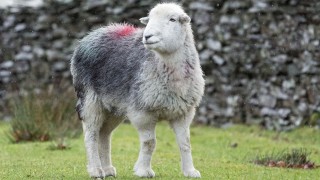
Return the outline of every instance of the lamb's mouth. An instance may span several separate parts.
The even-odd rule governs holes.
[[[155,41],[157,42],[144,42],[145,45],[152,45],[158,43],[160,41]]]

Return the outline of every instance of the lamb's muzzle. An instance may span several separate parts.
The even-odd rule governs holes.
[[[88,161],[88,172],[91,177],[100,178],[108,176],[116,176],[116,169],[112,166],[111,155],[111,138],[112,132],[126,117],[138,131],[140,142],[140,150],[139,157],[134,167],[134,174],[140,177],[154,177],[155,174],[151,167],[151,158],[156,145],[155,127],[158,119],[166,119],[174,130],[181,155],[181,167],[184,175],[188,177],[200,177],[199,171],[194,168],[191,152],[189,128],[195,113],[195,109],[200,103],[204,89],[204,79],[195,45],[190,23],[190,19],[179,5],[172,3],[163,3],[157,5],[152,9],[147,17],[140,19],[142,23],[146,24],[146,28],[137,28],[127,24],[113,24],[93,31],[83,38],[74,52],[71,62],[71,71],[73,78],[73,83],[78,96],[77,109],[83,124],[85,143]]]

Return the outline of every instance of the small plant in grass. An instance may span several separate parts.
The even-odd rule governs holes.
[[[23,96],[14,100],[12,104],[14,116],[10,123],[11,127],[9,134],[10,140],[14,142],[29,141],[46,141],[51,140],[56,141],[57,147],[64,147],[65,145],[64,139],[68,137],[72,138],[80,135],[81,129],[81,124],[78,119],[74,108],[75,102],[75,98],[73,92],[73,88],[63,88],[61,87],[57,88],[52,85],[42,90],[30,92]]]
[[[314,162],[311,162],[308,157],[311,153],[305,149],[302,148],[300,149],[284,150],[280,152],[275,152],[258,155],[253,161],[253,163],[270,167],[295,168],[311,169],[319,167],[314,164]]]
[[[56,138],[58,139],[54,139],[56,140],[52,142],[52,144],[47,148],[50,150],[63,150],[70,149],[70,145],[67,143],[66,138]]]
[[[320,127],[320,114],[319,112],[316,112],[312,113],[312,114],[309,119],[306,123],[307,124],[312,126],[316,126]]]

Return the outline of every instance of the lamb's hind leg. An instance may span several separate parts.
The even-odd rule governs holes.
[[[99,154],[99,144],[98,146],[99,135],[100,129],[103,123],[104,119],[104,114],[103,114],[101,105],[97,100],[97,98],[93,91],[88,91],[86,94],[84,103],[82,109],[81,114],[83,125],[84,134],[84,138],[87,155],[88,162],[87,169],[90,176],[90,177],[95,178],[104,178],[105,176],[104,172],[102,169]]]
[[[190,137],[190,130],[189,128],[191,123],[194,116],[194,110],[190,112],[183,118],[170,121],[171,126],[173,129],[176,135],[176,140],[180,149],[181,161],[182,170],[184,174],[184,176],[189,177],[196,178],[200,178],[201,176],[199,171],[194,168],[192,156],[191,152]]]
[[[147,113],[141,112],[129,112],[128,116],[131,122],[135,127],[138,131],[140,140],[140,150],[138,159],[134,167],[134,174],[140,177],[146,177],[150,178],[155,176],[155,174],[151,167],[151,162],[152,154],[155,148],[156,143],[155,132],[155,128],[156,122],[155,118],[151,116]]]
[[[102,126],[100,130],[99,141],[99,152],[101,164],[103,170],[105,174],[105,176],[116,176],[116,169],[113,167],[111,157],[111,140],[112,132],[122,121],[122,119],[121,118],[110,115],[106,115],[106,119]]]

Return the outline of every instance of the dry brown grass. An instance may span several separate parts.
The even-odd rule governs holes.
[[[57,88],[52,85],[41,90],[25,93],[27,94],[13,100],[12,107],[14,116],[11,122],[11,130],[8,137],[14,142],[29,141],[42,141],[55,140],[62,143],[61,139],[68,137],[75,137],[79,135],[81,131],[81,124],[76,115],[75,108],[75,95],[72,87],[61,87]],[[58,146],[60,146],[59,142]]]

